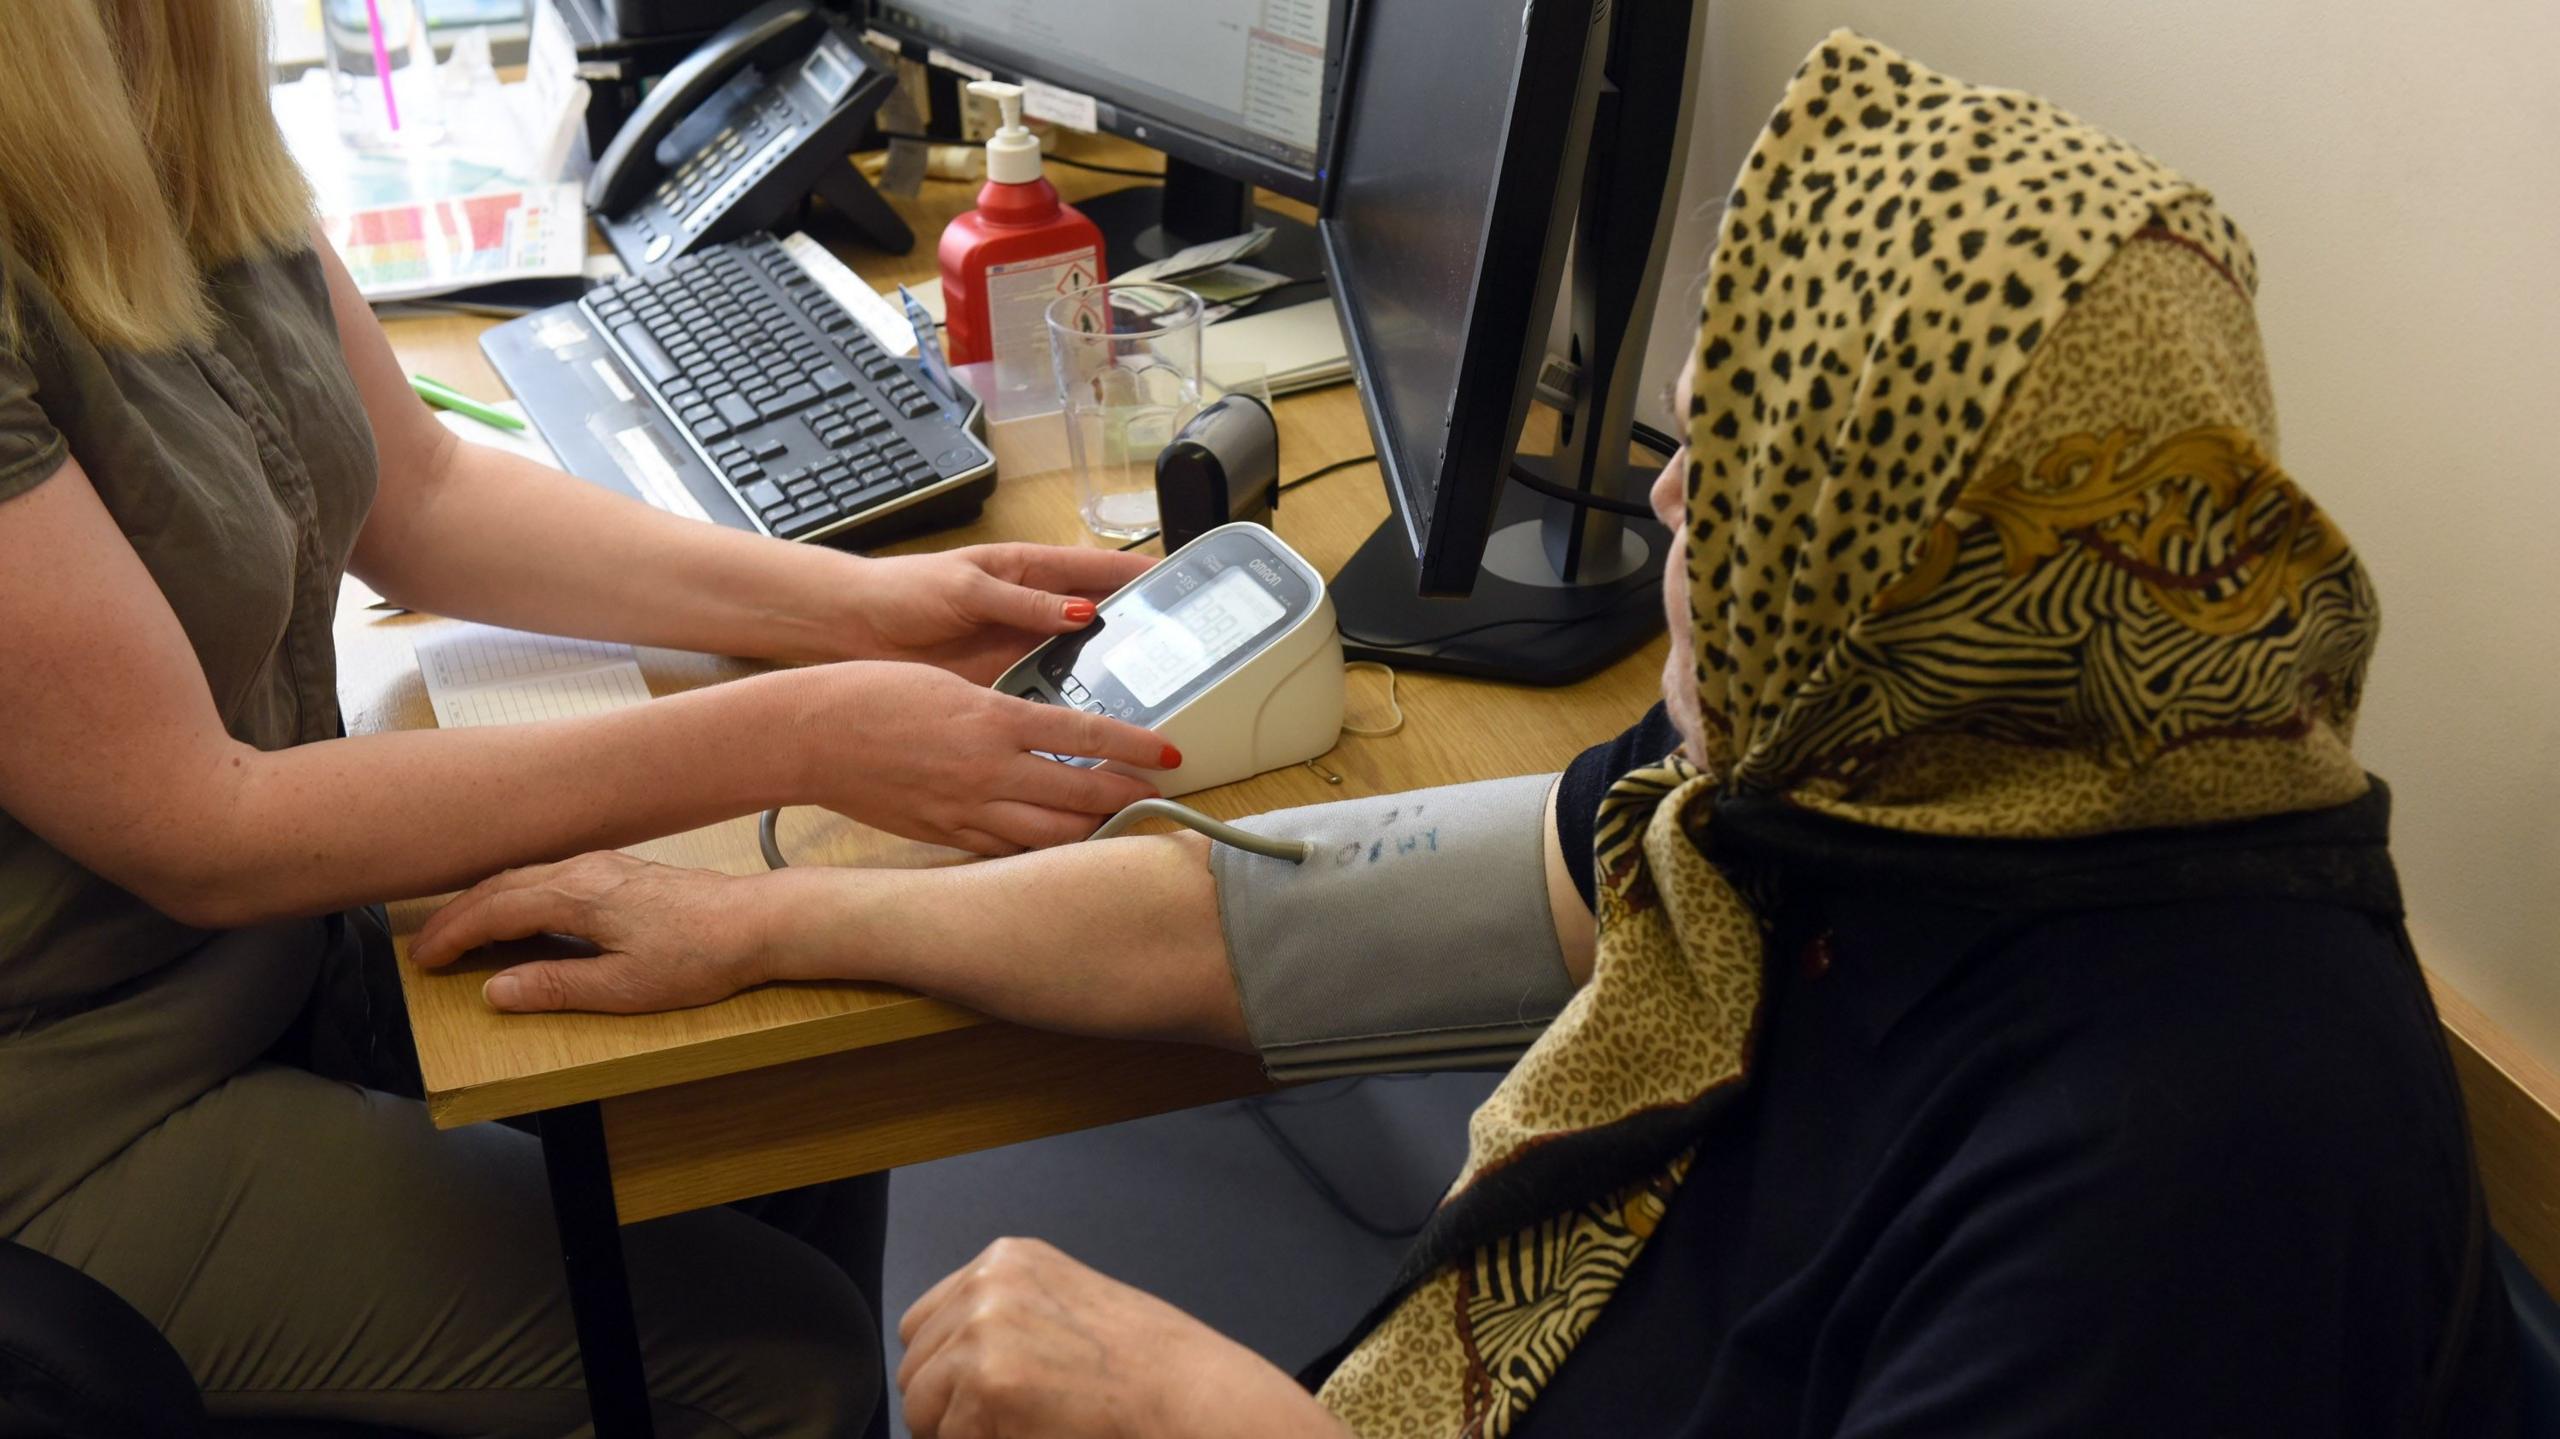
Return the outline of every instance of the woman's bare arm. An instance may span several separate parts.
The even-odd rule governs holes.
[[[414,394],[376,319],[332,249],[318,240],[340,342],[375,437],[379,478],[376,498],[351,557],[351,569],[386,598],[407,608],[557,634],[774,660],[906,659],[934,663],[984,683],[1043,637],[1076,629],[1090,619],[1091,605],[1145,571],[1147,558],[1104,549],[1002,544],[890,559],[867,559],[818,545],[788,543],[671,515],[496,448],[463,443]]]
[[[800,868],[742,879],[603,854],[497,876],[430,917],[411,952],[416,963],[438,967],[483,944],[545,932],[578,934],[602,950],[595,958],[529,962],[492,977],[488,998],[503,1009],[637,1012],[705,1003],[768,979],[857,979],[901,985],[1004,1019],[1058,1031],[1251,1048],[1227,956],[1206,839],[1185,832],[1087,843],[989,863],[926,871]],[[1559,940],[1577,985],[1588,978],[1593,923],[1565,868],[1554,828],[1552,791],[1544,830],[1549,887]]]
[[[1071,710],[1013,700],[941,671],[910,664],[838,664],[756,677],[597,716],[541,724],[388,734],[262,751],[229,734],[185,631],[75,460],[0,511],[0,810],[176,918],[214,928],[453,888],[505,867],[631,842],[786,802],[827,804],[897,831],[994,852],[1071,838],[1150,790],[1135,780],[1056,764],[1031,752],[1093,746],[1135,765],[1161,765],[1162,743],[1146,731]]]

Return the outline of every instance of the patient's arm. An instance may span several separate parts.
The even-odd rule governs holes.
[[[935,870],[794,869],[746,878],[654,865],[609,852],[508,872],[474,887],[428,920],[410,956],[422,966],[440,967],[479,945],[546,932],[576,934],[601,950],[594,958],[528,962],[493,975],[484,992],[500,1009],[637,1012],[708,1003],[755,983],[780,979],[860,979],[900,985],[1009,1020],[1072,1033],[1171,1039],[1251,1049],[1225,948],[1206,839],[1181,833],[1090,842],[1001,860]],[[1560,948],[1575,983],[1587,978],[1592,950],[1592,919],[1572,883],[1556,841],[1551,790],[1543,823],[1546,882]]]

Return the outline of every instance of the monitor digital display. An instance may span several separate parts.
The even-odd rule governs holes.
[[[1142,705],[1153,707],[1242,647],[1287,612],[1284,607],[1247,569],[1235,565],[1161,612],[1118,617],[1129,633],[1101,656],[1105,665]]]
[[[1333,0],[1085,0],[890,0],[878,7],[876,18],[892,28],[1097,98],[1106,129],[1126,129],[1115,112],[1136,111],[1308,178],[1316,172],[1324,96],[1327,32]]]

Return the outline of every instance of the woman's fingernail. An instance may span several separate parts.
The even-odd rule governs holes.
[[[1098,611],[1094,602],[1080,598],[1065,600],[1063,608],[1064,617],[1068,622],[1081,624],[1091,621]]]
[[[484,986],[484,998],[491,1006],[501,1009],[511,1008],[518,1001],[521,982],[514,974],[501,973],[488,980]]]
[[[1170,770],[1179,768],[1183,762],[1180,751],[1172,745],[1166,744],[1161,751],[1159,769]]]

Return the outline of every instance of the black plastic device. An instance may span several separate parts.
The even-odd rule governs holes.
[[[1238,527],[1176,555],[1142,578],[1134,593],[1115,596],[1087,629],[1045,641],[1028,673],[1015,678],[1005,692],[1040,702],[1064,704],[1148,727],[1177,710],[1268,646],[1321,599],[1321,592],[1295,561],[1253,530]],[[1092,768],[1098,760],[1053,755],[1069,763]],[[1135,641],[1126,633],[1133,624],[1145,629]]]
[[[745,6],[738,0],[597,0],[620,34],[635,39],[710,30],[735,17]]]
[[[1165,152],[1164,181],[1076,201],[1105,236],[1108,266],[1114,275],[1192,245],[1268,225],[1275,238],[1252,263],[1301,281],[1323,278],[1314,228],[1252,202],[1255,186],[1314,203],[1323,191],[1322,153],[1352,0],[1293,0],[1287,5],[1236,4],[1231,0],[1190,0],[1170,5],[1024,5],[1015,0],[868,0],[865,26],[896,38],[911,58],[943,57],[1006,79],[1043,81],[1095,98],[1098,127]],[[1181,82],[1124,57],[1160,57],[1186,33],[1218,37],[1239,52],[1182,68],[1195,75],[1238,74],[1243,90],[1231,103],[1212,103],[1184,91]],[[1313,103],[1313,132],[1282,139],[1275,116],[1303,117]],[[1145,35],[1103,22],[1105,12],[1147,15]]]
[[[1271,527],[1276,509],[1278,482],[1278,441],[1275,421],[1268,407],[1252,395],[1229,394],[1207,406],[1176,434],[1158,457],[1156,473],[1159,530],[1165,552],[1170,554],[1221,525],[1244,520]]]
[[[725,26],[660,81],[600,156],[587,188],[586,202],[617,254],[634,274],[652,274],[694,250],[783,223],[812,193],[827,201],[869,245],[903,254],[915,243],[910,227],[847,161],[858,135],[895,86],[895,73],[876,59],[847,23],[804,0],[768,0]]]
[[[979,411],[973,396],[945,392],[919,361],[890,355],[770,236],[758,235],[678,259],[662,276],[628,278],[486,332],[482,348],[569,472],[676,512],[782,538],[868,544],[972,519],[994,486],[995,461],[974,433]]]
[[[1339,317],[1395,513],[1331,583],[1349,655],[1536,684],[1578,680],[1644,643],[1663,623],[1656,594],[1668,536],[1658,525],[1554,494],[1640,504],[1651,469],[1630,454],[1638,372],[1673,218],[1672,196],[1685,156],[1704,0],[1540,0],[1459,26],[1432,0],[1362,0],[1349,40],[1320,227]],[[1539,383],[1570,252],[1570,320],[1560,386]],[[1553,451],[1522,454],[1532,403],[1545,396],[1561,411]]]

